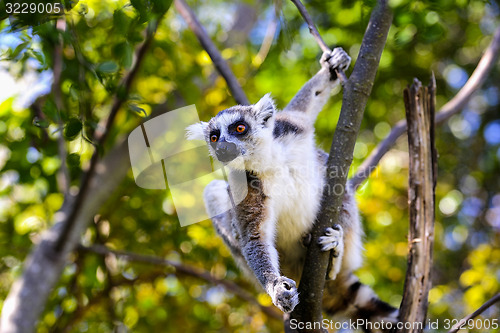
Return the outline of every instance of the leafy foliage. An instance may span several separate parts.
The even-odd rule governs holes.
[[[69,4],[61,26],[56,25],[53,17],[24,18],[15,22],[5,18],[0,24],[1,68],[21,82],[28,75],[51,75],[56,61],[55,46],[62,44],[62,68],[59,89],[20,104],[24,92],[0,102],[0,259],[0,299],[4,299],[14,279],[19,276],[25,256],[44,230],[49,228],[64,199],[60,178],[63,165],[70,169],[70,191],[76,192],[94,149],[95,138],[107,116],[121,80],[134,63],[134,51],[143,40],[149,22],[165,15],[126,102],[118,115],[103,152],[108,152],[150,113],[195,104],[203,121],[234,103],[223,79],[218,76],[207,54],[168,1],[121,0],[110,2],[90,0]],[[483,89],[477,92],[469,105],[436,131],[439,160],[435,257],[429,316],[433,318],[458,318],[475,309],[500,289],[500,186],[498,176],[500,170],[499,69],[497,65]],[[58,330],[104,332],[126,328],[135,332],[177,332],[180,326],[187,332],[236,332],[279,331],[283,324],[264,315],[259,309],[217,286],[152,265],[133,263],[113,257],[80,252],[74,254],[49,302],[38,328],[39,333]],[[419,1],[393,0],[394,20],[355,151],[354,170],[399,119],[404,118],[402,90],[416,76],[424,82],[434,70],[438,89],[438,107],[453,97],[473,71],[498,22],[499,5],[482,1]],[[242,5],[219,1],[197,1],[191,4],[253,103],[270,90],[281,108],[317,70],[320,51],[292,3],[282,3],[282,20],[273,43],[263,62],[254,62],[275,9],[268,3]],[[112,248],[159,256],[202,268],[221,278],[233,280],[253,292],[261,304],[270,305],[269,298],[253,287],[242,275],[208,221],[180,228],[169,192],[139,189],[130,174],[112,194],[82,237],[82,244],[104,244]],[[392,305],[399,306],[406,267],[407,201],[407,156],[405,139],[401,139],[358,193],[358,198],[366,229],[366,263],[357,274]],[[306,4],[327,44],[345,47],[355,60],[374,1],[311,1]],[[342,98],[332,98],[317,120],[317,141],[323,148],[329,149]],[[249,30],[245,30],[233,20],[241,9],[247,11]],[[57,143],[61,136],[68,155],[61,161]],[[498,307],[483,316],[497,317]]]

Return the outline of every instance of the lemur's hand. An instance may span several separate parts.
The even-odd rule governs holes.
[[[297,290],[295,281],[292,280],[284,276],[281,276],[274,281],[273,285],[273,289],[271,295],[270,295],[274,304],[281,310],[286,313],[291,313],[299,301],[298,296],[299,295]]]
[[[347,53],[340,47],[334,49],[330,52],[324,52],[320,60],[320,63],[322,67],[330,72],[331,77],[332,81],[337,79],[337,75],[335,71],[337,68],[345,72],[350,66],[351,59]]]

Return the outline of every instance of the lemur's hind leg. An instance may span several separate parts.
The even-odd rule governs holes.
[[[331,256],[332,260],[329,267],[328,274],[328,279],[335,279],[341,268],[344,251],[343,228],[337,224],[332,227],[327,228],[324,236],[319,237],[318,242],[322,247],[322,251],[331,251]]]

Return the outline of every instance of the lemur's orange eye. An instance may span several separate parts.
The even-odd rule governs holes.
[[[246,127],[245,125],[241,124],[236,127],[236,131],[239,133],[243,133],[245,131]]]
[[[211,142],[217,142],[218,138],[218,136],[216,135],[212,135],[210,138]]]

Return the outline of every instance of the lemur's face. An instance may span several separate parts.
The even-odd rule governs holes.
[[[193,139],[199,139],[203,138],[208,144],[211,155],[221,162],[230,166],[232,161],[241,155],[246,163],[256,156],[256,151],[262,149],[262,145],[272,139],[272,128],[274,125],[274,101],[266,94],[257,104],[248,106],[235,106],[221,111],[207,123],[202,122],[188,127],[188,138]]]

